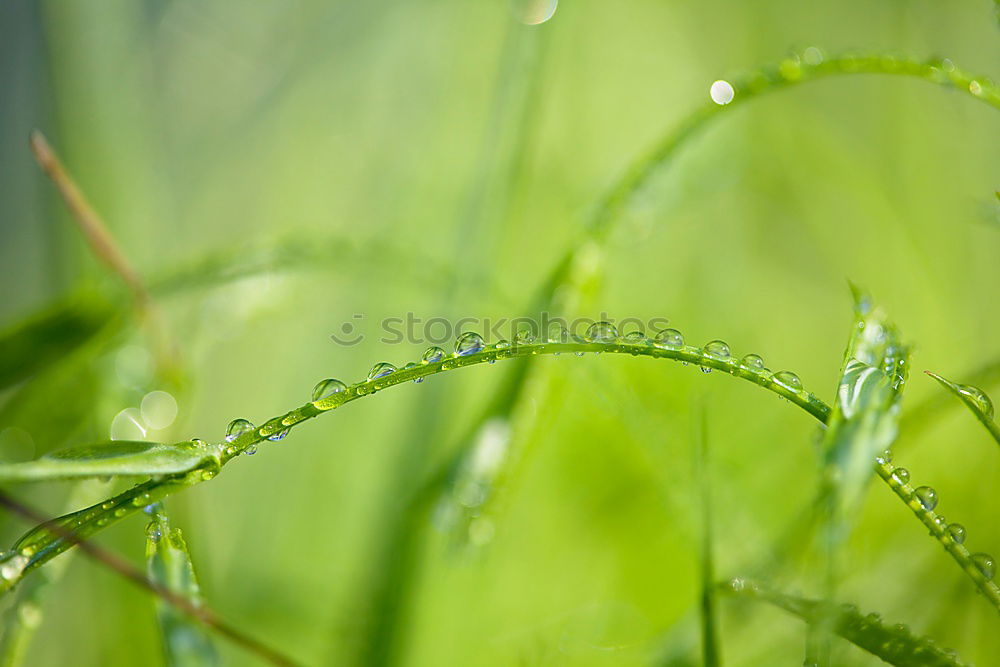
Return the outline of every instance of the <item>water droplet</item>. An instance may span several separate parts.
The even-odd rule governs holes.
[[[814,66],[821,64],[824,60],[824,56],[819,48],[812,46],[805,49],[802,55],[802,59],[807,65]]]
[[[421,359],[424,364],[436,363],[442,360],[445,355],[445,351],[441,348],[437,346],[431,346],[423,354]]]
[[[876,457],[876,462],[879,464],[886,465],[892,463],[892,456],[891,451],[887,449],[882,452],[881,454]]]
[[[991,399],[983,391],[976,387],[968,385],[958,385],[958,391],[966,398],[973,402],[980,412],[992,419],[994,416],[994,407]]]
[[[623,337],[623,342],[633,345],[650,345],[651,341],[647,338],[643,332],[639,331],[632,331]]]
[[[483,349],[484,343],[482,338],[478,333],[468,332],[461,335],[455,343],[454,356],[465,356],[475,354],[479,352]]]
[[[511,0],[511,11],[516,20],[526,25],[538,25],[544,23],[552,18],[558,6],[558,0]]]
[[[560,323],[554,323],[554,325],[550,326],[547,337],[547,342],[552,343],[564,343],[569,341],[569,333]]]
[[[270,441],[274,441],[276,442],[281,440],[289,434],[290,428],[286,428],[266,437]]]
[[[717,80],[710,86],[710,96],[713,102],[719,105],[727,105],[734,99],[735,93],[733,86],[728,82],[724,80]]]
[[[994,560],[989,554],[983,553],[976,553],[971,556],[973,562],[984,576],[988,579],[993,579],[996,572],[996,565]]]
[[[970,93],[976,96],[981,96],[983,93],[983,88],[981,83],[976,80],[972,80],[969,84],[969,89]]]
[[[965,527],[957,523],[953,523],[947,526],[947,531],[952,540],[957,544],[961,544],[965,541],[966,533]]]
[[[744,356],[741,361],[741,365],[749,369],[758,371],[765,369],[763,357],[752,353]]]
[[[774,382],[791,391],[796,392],[800,392],[802,389],[802,384],[797,375],[789,371],[781,371],[774,374],[773,377]]]
[[[256,454],[258,450],[258,448],[256,444],[251,444],[244,452],[246,455],[251,456]]]
[[[617,341],[619,335],[616,327],[611,323],[604,321],[599,321],[589,326],[585,334],[585,340],[589,342],[605,342],[609,343]]]
[[[156,543],[161,539],[162,535],[159,525],[156,521],[152,521],[147,524],[145,531],[147,539],[151,542]]]
[[[337,379],[329,378],[321,381],[316,384],[312,392],[312,401],[315,402],[326,399],[336,394],[346,390],[346,385]]]
[[[676,349],[682,347],[684,343],[683,335],[676,329],[669,328],[658,332],[654,339],[654,345],[658,347],[665,348]]]
[[[709,367],[705,367],[701,366],[703,367],[699,367],[702,373],[707,374],[711,373],[713,369]]]
[[[201,477],[204,481],[208,481],[212,479],[216,476],[215,472],[210,470],[206,470],[201,472]]]
[[[373,366],[368,376],[368,380],[374,380],[378,378],[384,377],[396,371],[396,367],[392,364],[387,362],[379,362]]]
[[[921,486],[914,490],[914,495],[926,511],[931,511],[938,505],[938,496],[936,490],[928,486]]]
[[[127,510],[123,508],[119,508],[114,511],[114,517],[119,518],[123,517],[127,514]]]
[[[728,344],[720,340],[714,340],[705,344],[703,350],[706,355],[719,359],[728,359],[731,354]]]
[[[909,471],[905,468],[894,468],[891,476],[894,481],[901,485],[907,484],[910,478]]]
[[[249,420],[239,418],[233,420],[228,426],[226,432],[225,441],[230,442],[250,431],[255,429],[255,427]]]
[[[535,334],[529,329],[522,329],[515,334],[514,341],[515,345],[527,345],[533,343],[536,338]]]

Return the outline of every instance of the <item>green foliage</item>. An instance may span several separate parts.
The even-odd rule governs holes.
[[[621,331],[599,322],[585,337],[562,333],[490,344],[467,332],[446,355],[432,349],[400,368],[382,361],[358,382],[321,381],[309,401],[257,425],[234,419],[224,439],[173,443],[105,441],[109,413],[138,403],[153,386],[129,380],[114,355],[149,323],[134,315],[124,298],[61,300],[0,334],[0,438],[23,441],[29,427],[38,458],[25,462],[0,461],[0,483],[145,479],[108,499],[64,502],[65,485],[18,486],[41,507],[90,505],[34,527],[0,555],[0,594],[6,593],[0,659],[9,666],[28,661],[46,593],[67,550],[98,536],[120,547],[126,532],[106,530],[146,510],[148,575],[168,664],[218,664],[208,626],[258,652],[258,658],[284,661],[211,619],[192,620],[165,591],[207,612],[180,530],[172,527],[158,502],[171,494],[212,557],[209,588],[321,663],[647,664],[650,640],[599,641],[616,626],[612,614],[586,633],[590,654],[568,651],[560,619],[589,596],[624,596],[653,617],[655,629],[677,622],[665,644],[679,665],[696,653],[681,614],[700,614],[704,664],[720,664],[723,645],[748,635],[722,622],[715,576],[758,550],[798,494],[819,496],[827,584],[818,600],[776,592],[738,579],[728,590],[768,602],[808,623],[807,660],[826,663],[832,634],[893,665],[960,665],[959,658],[905,628],[832,602],[867,591],[935,633],[966,633],[970,656],[990,656],[993,639],[967,619],[988,609],[957,587],[954,599],[942,603],[937,570],[852,572],[844,564],[861,553],[924,568],[920,547],[907,543],[894,515],[871,518],[867,486],[876,478],[904,504],[968,576],[984,600],[1000,611],[994,561],[966,547],[966,528],[939,515],[937,490],[912,483],[894,460],[946,407],[915,410],[900,430],[902,399],[911,352],[885,313],[855,288],[855,321],[830,405],[804,389],[797,373],[769,370],[759,354],[735,354],[726,343],[684,341],[682,333]],[[484,80],[474,48],[460,58],[423,58],[427,54],[386,23],[386,62],[403,53],[406,77],[366,51],[353,52],[356,35],[372,35],[371,11],[363,2],[327,13],[304,7],[294,30],[275,14],[276,31],[322,34],[274,57],[274,44],[254,44],[274,70],[250,66],[252,86],[236,71],[209,96],[190,67],[173,58],[190,49],[192,63],[206,61],[183,25],[185,9],[121,12],[110,38],[73,5],[47,8],[54,70],[93,62],[133,62],[121,44],[155,43],[157,56],[134,67],[155,91],[155,132],[102,105],[59,100],[60,113],[74,119],[75,108],[113,129],[113,147],[63,121],[72,164],[126,247],[142,248],[142,224],[172,232],[156,236],[135,263],[155,276],[145,283],[196,372],[195,406],[183,421],[148,437],[168,441],[285,398],[284,391],[329,364],[361,363],[369,345],[329,352],[303,333],[358,308],[416,309],[430,303],[442,313],[503,305],[502,312],[575,314],[613,306],[662,312],[665,302],[700,326],[780,349],[804,378],[834,370],[823,310],[844,274],[877,284],[937,364],[968,363],[969,350],[931,345],[937,327],[952,332],[968,322],[954,315],[983,310],[956,297],[946,318],[938,277],[962,275],[982,240],[938,250],[935,224],[955,212],[943,193],[942,210],[910,211],[927,205],[912,144],[989,143],[976,117],[927,123],[916,91],[898,107],[866,108],[859,95],[836,107],[874,116],[840,136],[829,105],[840,84],[817,88],[810,105],[788,100],[805,134],[788,133],[790,116],[776,115],[720,139],[704,130],[745,103],[805,82],[877,74],[880,82],[906,76],[957,92],[1000,109],[1000,88],[941,57],[927,60],[879,53],[827,55],[814,46],[718,83],[693,111],[652,143],[635,119],[673,112],[675,97],[621,75],[636,64],[613,40],[588,63],[560,35],[601,45],[632,10],[562,3],[568,24],[565,34],[513,24],[505,29],[499,71],[479,155],[466,155],[468,118],[476,118],[474,92],[462,78]],[[671,435],[695,382],[737,376],[803,410],[818,422],[819,479],[777,441],[803,440],[779,419],[767,425],[754,396],[710,400],[712,422],[679,449]],[[497,363],[404,392],[311,431],[327,448],[310,448],[305,421],[394,387],[458,369]],[[262,62],[241,49],[264,14],[252,8],[212,48],[236,56],[229,64]],[[576,211],[630,141],[645,148],[597,198],[583,225],[566,213]],[[969,407],[1000,445],[991,403],[984,391],[930,374]],[[695,159],[665,185],[653,178],[699,137],[706,138],[712,181]],[[351,95],[337,105],[313,89],[330,43],[338,43],[335,82]],[[658,45],[665,27],[685,35],[685,11],[654,4],[633,11],[669,12],[648,23]],[[909,450],[946,488],[968,461],[935,461],[926,448]],[[398,21],[439,44],[438,19],[398,4]],[[925,244],[958,264],[907,292],[899,276],[931,274]],[[902,145],[892,176],[905,187],[864,168],[878,147]],[[666,359],[715,375],[701,381],[614,357]],[[180,493],[214,479],[233,460],[270,448],[263,466],[242,465],[229,482]],[[965,479],[955,508],[981,518],[985,512],[959,503],[980,497],[989,479]],[[221,109],[233,135],[208,141],[200,116]],[[993,190],[957,167],[935,189]],[[444,106],[415,121],[411,99],[439,87]],[[137,183],[113,170],[159,169],[158,154],[174,154],[173,168]],[[101,660],[134,660],[146,644],[111,641]],[[169,106],[175,76],[191,100],[215,100],[194,112]],[[970,345],[982,386],[996,382],[998,364]],[[494,6],[463,9],[463,28],[487,51],[475,18]],[[450,189],[469,171],[464,212],[456,217]],[[255,219],[297,226],[281,236],[260,234]],[[302,448],[282,455],[270,446],[295,430]],[[657,78],[683,60],[677,52],[657,55]],[[357,170],[356,158],[387,148],[387,161]],[[514,3],[520,21],[556,3]],[[767,34],[759,8],[730,8]],[[259,99],[261,107],[241,118],[228,100]],[[120,72],[101,85],[86,85],[97,97],[118,89]],[[856,183],[827,163],[848,154]],[[705,78],[701,54],[677,78]],[[982,550],[995,548],[995,535],[973,530]],[[580,67],[580,84],[565,89],[567,66]],[[783,141],[796,142],[794,161],[781,165]],[[677,464],[694,448],[694,480]],[[301,159],[336,147],[333,163]],[[600,360],[565,364],[565,375],[549,356]],[[517,550],[502,535],[525,524]],[[591,115],[616,129],[594,134]],[[713,459],[707,466],[707,427],[713,426]],[[138,137],[163,136],[164,146],[144,146]],[[100,637],[120,637],[128,628],[103,628]],[[604,97],[609,68],[619,90]],[[553,499],[575,511],[549,515]],[[351,116],[371,118],[372,137]],[[424,61],[449,63],[449,70],[424,69]],[[448,627],[446,643],[426,628]],[[296,127],[293,133],[268,133],[269,126]],[[518,495],[516,486],[535,483],[533,494]],[[800,564],[776,560],[787,575]]]

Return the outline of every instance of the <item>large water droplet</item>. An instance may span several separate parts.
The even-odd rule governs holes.
[[[876,456],[876,463],[883,465],[889,464],[893,461],[891,451],[887,449],[883,451],[880,455]]]
[[[759,371],[765,369],[764,361],[762,357],[756,354],[751,353],[744,356],[741,361],[741,365],[749,369]]]
[[[909,471],[905,468],[894,468],[891,476],[893,480],[902,485],[907,484],[910,478]]]
[[[918,500],[925,510],[930,511],[934,509],[938,503],[938,494],[934,488],[927,486],[921,486],[914,490],[914,497]]]
[[[973,562],[984,576],[988,579],[993,579],[996,572],[996,565],[994,559],[988,553],[976,553],[971,556]]]
[[[730,349],[727,343],[721,340],[714,340],[705,344],[703,351],[709,356],[718,359],[728,359],[731,355]]]
[[[966,533],[965,527],[957,523],[948,524],[947,530],[949,535],[954,542],[961,544],[965,541]]]
[[[461,335],[455,343],[454,356],[465,356],[474,354],[479,352],[483,349],[484,343],[482,338],[478,333],[468,332]]]
[[[442,360],[445,355],[445,351],[441,348],[437,346],[431,346],[423,354],[421,359],[424,364],[436,363]]]
[[[312,401],[315,402],[328,398],[336,394],[346,390],[346,385],[337,379],[329,378],[323,380],[316,384],[312,392]]]
[[[797,375],[789,371],[781,371],[774,374],[773,377],[774,382],[793,392],[800,392],[802,389],[802,384]]]
[[[732,85],[728,82],[724,80],[717,80],[710,86],[710,96],[713,102],[719,105],[727,105],[734,99],[735,91]]]
[[[246,433],[255,429],[255,426],[248,420],[239,418],[230,422],[227,428],[225,439],[227,442],[231,442]]]
[[[616,342],[619,334],[616,327],[611,323],[604,321],[599,321],[589,326],[585,335],[585,340],[589,342]]]
[[[991,399],[983,391],[976,387],[968,385],[959,385],[958,389],[961,394],[975,404],[980,411],[988,417],[992,419],[994,416],[994,407]]]
[[[654,339],[654,345],[658,347],[672,349],[678,349],[684,345],[683,335],[676,329],[669,328],[658,332]]]
[[[378,378],[384,377],[396,371],[396,367],[392,364],[387,362],[379,362],[373,367],[368,376],[368,380],[374,380]]]

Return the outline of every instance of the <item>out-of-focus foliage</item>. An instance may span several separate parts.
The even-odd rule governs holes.
[[[519,317],[580,233],[602,194],[634,159],[710,98],[711,83],[796,52],[897,52],[918,58],[947,57],[970,71],[999,76],[1000,37],[989,3],[765,3],[563,0],[544,23],[548,3],[450,0],[268,3],[9,0],[0,4],[0,332],[0,456],[14,462],[123,433],[130,440],[221,442],[233,417],[259,422],[307,401],[317,379],[361,380],[377,360],[401,364],[454,335],[429,319]],[[625,356],[538,358],[512,428],[473,462],[488,467],[504,454],[521,453],[495,514],[478,518],[476,487],[427,494],[517,361],[465,368],[356,402],[227,467],[224,475],[171,497],[171,518],[186,534],[206,602],[233,624],[309,664],[628,665],[698,664],[700,498],[690,413],[703,403],[710,426],[714,569],[718,576],[765,571],[778,588],[821,597],[821,558],[812,549],[779,549],[822,483],[814,420],[745,382]],[[726,110],[628,201],[608,242],[581,260],[599,276],[563,317],[668,318],[695,346],[723,334],[736,357],[758,352],[770,369],[792,368],[810,390],[838,385],[849,279],[871,290],[914,344],[912,364],[968,381],[1000,356],[1000,315],[989,303],[1000,276],[999,113],[967,95],[902,77],[858,75],[814,82]],[[854,515],[837,598],[884,614],[984,665],[1000,652],[995,613],[892,493],[870,483]],[[38,600],[39,621],[24,664],[149,664],[159,660],[161,639],[152,599],[96,564],[77,559]],[[960,518],[977,550],[1000,554],[992,490],[1000,481],[995,451],[958,402],[916,373],[902,403],[902,429],[894,457],[940,492],[942,512]],[[29,154],[28,133],[43,130],[149,286],[190,381],[179,385],[159,380],[149,334],[102,272]],[[793,664],[802,660],[802,624],[769,606],[738,607],[720,598],[717,628],[724,665]],[[136,563],[143,558],[143,519],[132,516],[97,539]],[[65,510],[62,484],[8,489],[53,516]],[[880,664],[847,642],[837,642],[833,664]],[[0,545],[11,546],[27,527],[6,513],[0,521]],[[253,658],[229,642],[215,640],[223,661],[242,665]],[[421,318],[405,341],[383,320]],[[176,419],[157,408],[164,392],[176,402]],[[932,419],[909,413],[930,400]],[[448,520],[456,504],[472,521]]]

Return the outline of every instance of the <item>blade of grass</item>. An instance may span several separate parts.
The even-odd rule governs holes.
[[[80,538],[71,529],[48,522],[49,529],[64,539],[79,547],[87,555],[116,572],[125,579],[157,596],[177,609],[194,618],[260,657],[276,665],[293,666],[297,664],[285,655],[267,646],[248,634],[242,632],[222,620],[214,611],[202,604],[195,605],[186,597],[177,593],[155,581],[148,579],[142,572],[114,553],[107,551],[90,541]],[[45,521],[40,513],[18,501],[4,491],[0,489],[0,504],[16,514],[33,521]],[[12,566],[9,558],[6,563],[0,570]]]
[[[500,360],[544,354],[603,352],[667,359],[722,371],[749,381],[788,400],[825,424],[830,419],[831,409],[823,401],[801,388],[798,379],[786,372],[772,374],[769,370],[746,364],[730,356],[721,357],[703,349],[686,345],[675,347],[653,345],[650,340],[628,341],[617,339],[613,341],[577,340],[570,342],[536,342],[511,346],[506,343],[470,350],[456,351],[452,357],[439,356],[437,360],[411,364],[388,373],[372,373],[369,378],[267,421],[259,427],[246,429],[226,444],[219,462],[181,474],[161,476],[136,486],[103,503],[54,520],[55,530],[45,523],[22,537],[0,565],[1,584],[7,589],[19,580],[25,572],[40,565],[78,542],[133,513],[139,508],[191,485],[214,478],[225,464],[264,440],[282,438],[298,424],[341,406],[390,387],[420,379],[442,372]],[[892,480],[894,469],[887,460],[878,459],[874,464],[876,472],[915,513],[974,582],[990,603],[1000,611],[1000,589],[976,563],[967,548],[950,537],[940,517],[923,506],[909,486]],[[18,562],[17,567],[9,567],[11,559]],[[75,539],[67,539],[65,532],[70,532]]]
[[[985,392],[974,386],[955,383],[939,375],[929,371],[924,372],[936,380],[951,393],[957,397],[968,407],[997,443],[1000,446],[1000,428],[994,420],[994,407],[992,401]]]
[[[834,633],[889,664],[899,667],[965,667],[953,651],[941,648],[931,639],[913,634],[905,626],[897,625],[888,628],[877,614],[862,615],[853,605],[840,605],[779,593],[751,580],[737,578],[718,588],[729,594],[769,603],[794,615],[811,626],[832,621],[831,626]]]
[[[50,453],[36,460],[17,463],[0,463],[0,482],[4,483],[41,481],[118,476],[151,476],[186,472],[213,459],[217,461],[221,453],[221,447],[198,441],[188,441],[172,444],[137,441],[114,440],[80,447],[69,448]]]
[[[147,573],[150,580],[186,599],[195,607],[200,607],[204,604],[189,551],[180,530],[171,526],[167,515],[161,504],[156,504],[152,512],[151,520],[146,529],[146,545]],[[157,614],[167,665],[179,667],[210,666],[219,664],[219,657],[211,639],[194,617],[185,614],[161,598],[157,598]]]
[[[700,490],[701,519],[701,542],[699,556],[701,579],[700,610],[702,646],[702,659],[705,667],[719,667],[722,663],[718,632],[715,574],[713,550],[710,473],[709,466],[707,411],[703,402],[698,413],[698,420],[696,424],[695,452],[696,462],[696,481]]]

